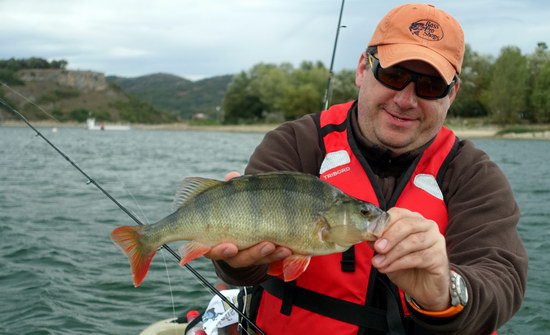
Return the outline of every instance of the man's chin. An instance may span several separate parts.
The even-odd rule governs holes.
[[[380,143],[386,148],[397,154],[400,154],[411,150],[413,141],[408,137],[404,137],[401,133],[400,136],[385,136],[379,139]]]

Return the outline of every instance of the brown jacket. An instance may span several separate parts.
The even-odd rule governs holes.
[[[447,252],[452,267],[462,274],[469,286],[469,303],[458,316],[443,324],[438,320],[417,315],[413,315],[421,325],[437,333],[483,334],[490,333],[508,321],[519,308],[525,293],[528,257],[516,228],[519,218],[519,210],[506,177],[496,164],[482,151],[474,147],[471,141],[462,139],[458,152],[449,165],[443,179],[441,187],[448,210],[449,218],[446,231]],[[323,158],[319,143],[319,136],[312,115],[307,115],[296,121],[288,122],[268,133],[252,155],[245,173],[250,174],[273,171],[299,171],[317,175]],[[363,154],[376,175],[385,197],[388,202],[396,185],[396,181],[423,148],[407,154],[392,158],[389,151],[372,145],[358,130],[355,111],[352,122],[354,136]],[[219,276],[228,283],[239,285],[257,284],[266,279],[266,267],[262,266],[239,269],[233,269],[223,262],[216,262],[215,266]]]

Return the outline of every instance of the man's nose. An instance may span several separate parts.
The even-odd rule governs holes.
[[[416,107],[417,105],[418,98],[415,91],[415,82],[410,82],[402,91],[397,91],[394,97],[394,101],[397,105],[403,109],[407,109]]]

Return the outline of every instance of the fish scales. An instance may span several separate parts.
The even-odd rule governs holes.
[[[312,184],[301,181],[299,176],[290,175],[285,178],[278,178],[265,181],[273,184],[266,187],[269,191],[263,194],[263,202],[264,210],[270,210],[271,213],[262,217],[269,219],[260,222],[265,225],[271,225],[266,228],[260,226],[259,228],[274,233],[268,237],[280,244],[297,245],[303,244],[305,234],[311,231],[311,224],[304,224],[305,222],[313,224],[319,212],[321,206],[315,206],[321,199],[311,198],[311,194],[307,189],[307,184]],[[311,213],[311,208],[316,208],[317,215],[315,216],[307,215]]]
[[[251,225],[256,225],[262,223],[258,220],[268,214],[266,206],[269,201],[268,197],[264,196],[268,192],[257,192],[254,190],[260,190],[262,185],[258,177],[252,176],[247,184],[243,184],[243,201],[246,201],[246,206],[248,206],[250,211],[252,220]],[[238,184],[232,184],[235,185],[240,185]]]
[[[183,264],[208,252],[211,247],[223,242],[233,243],[241,250],[263,241],[268,241],[290,248],[295,256],[290,262],[296,262],[300,266],[288,266],[290,273],[284,272],[285,280],[298,277],[306,268],[312,255],[322,255],[345,250],[354,244],[366,240],[372,240],[380,236],[387,222],[387,214],[373,205],[350,197],[331,185],[314,176],[300,173],[268,173],[254,176],[244,176],[225,182],[195,177],[189,178],[178,197],[182,202],[178,210],[155,224],[135,227],[127,226],[119,227],[112,232],[111,237],[129,257],[136,286],[140,284],[148,270],[150,262],[157,248],[163,244],[179,240],[192,241],[181,249]]]
[[[241,228],[245,228],[243,232],[239,229],[239,236],[242,243],[246,241],[253,244],[258,242],[258,233],[268,240],[285,244],[290,244],[299,242],[297,238],[303,238],[304,232],[298,230],[299,226],[297,222],[313,221],[314,217],[303,217],[304,209],[309,209],[316,199],[306,199],[311,196],[302,188],[298,187],[298,183],[295,176],[289,176],[285,178],[273,178],[269,179],[253,177],[246,183],[236,199],[235,213],[231,213]],[[250,215],[244,210],[239,210],[242,208],[250,208]]]
[[[214,245],[222,241],[227,242],[232,242],[243,248],[264,240],[269,240],[284,245],[294,245],[303,246],[305,236],[311,235],[311,225],[304,225],[304,221],[313,224],[324,207],[324,198],[319,198],[314,195],[320,192],[311,192],[312,188],[325,186],[319,182],[310,186],[311,182],[299,176],[290,175],[284,178],[266,178],[252,177],[245,183],[229,183],[228,187],[217,186],[190,199],[178,210],[179,214],[176,221],[171,221],[168,225],[174,225],[174,230],[170,229],[172,238],[162,242],[167,243],[174,240],[191,239]],[[206,229],[208,236],[204,233]]]

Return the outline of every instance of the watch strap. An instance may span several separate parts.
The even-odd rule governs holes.
[[[459,313],[463,310],[464,306],[462,305],[451,306],[445,310],[437,311],[430,311],[422,309],[414,300],[414,299],[409,296],[405,294],[406,301],[415,311],[421,314],[432,317],[440,318],[451,317]]]

